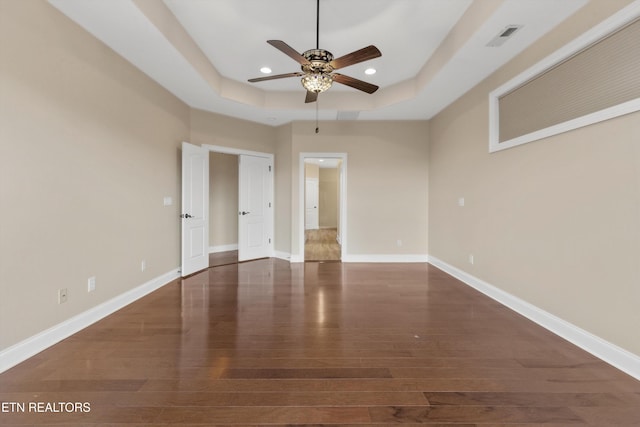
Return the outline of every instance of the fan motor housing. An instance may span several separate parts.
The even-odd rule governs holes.
[[[322,49],[312,49],[304,52],[302,56],[309,61],[309,64],[302,65],[302,70],[306,73],[317,73],[319,72],[330,73],[334,70],[329,64],[334,58],[332,53],[326,50]]]

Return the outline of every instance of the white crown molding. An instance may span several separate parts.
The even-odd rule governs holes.
[[[180,277],[179,269],[177,268],[128,291],[39,333],[1,351],[0,352],[0,373],[5,371],[57,343],[111,314]]]
[[[429,256],[429,263],[435,267],[447,273],[461,281],[545,328],[633,377],[640,380],[640,357],[576,326],[519,298],[473,276],[433,256]]]

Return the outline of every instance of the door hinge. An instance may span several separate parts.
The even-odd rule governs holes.
[[[271,238],[268,239],[269,244],[271,244]]]
[[[269,208],[271,208],[271,202],[269,202],[268,205]]]
[[[268,167],[269,172],[271,172],[272,168],[270,164]]]

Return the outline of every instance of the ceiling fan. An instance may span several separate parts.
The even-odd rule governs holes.
[[[304,103],[316,102],[319,93],[323,92],[330,88],[333,82],[340,83],[371,94],[377,90],[378,86],[355,78],[334,72],[336,70],[381,56],[379,49],[372,45],[368,46],[335,59],[332,53],[319,47],[319,0],[317,0],[317,9],[316,48],[305,51],[301,54],[282,40],[268,40],[267,43],[289,56],[300,64],[302,71],[250,79],[248,81],[252,83],[270,80],[292,77],[302,77],[301,81],[303,86],[307,91]]]

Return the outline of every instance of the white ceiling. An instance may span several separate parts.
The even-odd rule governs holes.
[[[304,104],[305,92],[297,77],[250,84],[246,79],[263,76],[259,68],[268,66],[277,74],[299,71],[299,64],[265,42],[270,39],[282,40],[301,53],[316,46],[316,0],[48,0],[57,8],[190,106],[201,109],[270,125],[278,125],[296,120],[322,120],[417,120],[430,118],[584,5],[586,0],[320,0],[320,48],[328,50],[338,57],[371,44],[381,49],[382,57],[341,69],[340,73],[379,85],[380,89],[371,96],[337,83],[327,92],[320,94],[318,104]],[[487,43],[509,25],[522,25],[520,29],[500,47],[488,47]],[[377,73],[371,76],[363,74],[367,67],[376,67]]]

